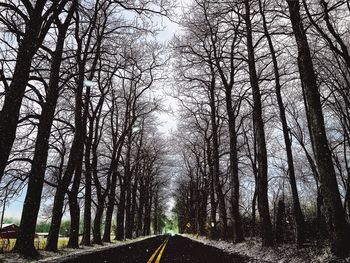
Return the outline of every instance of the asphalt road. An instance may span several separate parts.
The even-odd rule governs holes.
[[[178,235],[174,236],[165,235],[154,237],[130,244],[117,247],[102,251],[87,254],[77,257],[65,260],[60,262],[71,263],[136,263],[140,262],[145,263],[180,263],[184,262],[199,263],[234,263],[247,262],[244,258],[238,255],[227,254],[220,250]]]

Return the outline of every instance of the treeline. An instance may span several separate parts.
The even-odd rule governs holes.
[[[69,247],[78,248],[80,244],[87,245],[111,242],[111,234],[118,240],[151,234],[151,228],[156,233],[160,232],[164,219],[164,187],[165,183],[163,163],[166,157],[165,143],[156,129],[155,112],[161,108],[161,100],[153,90],[160,77],[160,69],[165,63],[162,47],[153,39],[157,29],[152,20],[154,16],[167,16],[170,6],[166,1],[111,1],[107,0],[87,1],[69,0],[51,1],[5,1],[0,2],[0,93],[0,177],[3,197],[9,201],[19,195],[25,195],[19,233],[14,251],[26,256],[34,256],[38,254],[34,246],[35,231],[39,215],[46,217],[50,223],[46,251],[56,251],[63,215],[69,216]],[[81,222],[83,226],[81,241],[79,229]]]
[[[277,242],[293,241],[300,245],[307,241],[329,238],[332,252],[341,257],[349,253],[350,245],[349,219],[350,215],[350,128],[350,60],[349,27],[350,8],[349,1],[261,0],[217,1],[195,0],[182,19],[183,34],[178,36],[173,42],[178,88],[175,95],[179,100],[182,121],[177,133],[178,154],[182,160],[177,183],[176,197],[180,231],[208,235],[214,238],[231,238],[236,242],[242,242],[246,236],[261,236],[263,246],[270,246]]]

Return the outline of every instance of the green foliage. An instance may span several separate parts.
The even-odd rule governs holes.
[[[49,232],[50,224],[45,222],[39,222],[36,227],[36,232],[45,233]]]
[[[70,227],[70,221],[68,220],[64,221],[62,221],[59,234],[61,235],[59,236],[65,237],[69,237]],[[79,229],[79,233],[82,233],[83,231],[83,222],[80,222]]]
[[[68,237],[69,236],[70,226],[70,221],[62,221],[59,234],[64,237]]]
[[[11,217],[9,218],[4,218],[3,223],[4,224],[14,224],[19,225],[20,221],[19,223],[19,220]]]
[[[178,220],[177,220],[176,216],[172,216],[171,218],[165,218],[165,220],[164,233],[171,234],[179,233],[178,232],[178,223],[177,225]]]

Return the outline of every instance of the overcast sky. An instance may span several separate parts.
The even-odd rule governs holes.
[[[165,108],[170,111],[167,113],[162,113],[158,114],[159,120],[161,124],[158,128],[163,134],[169,135],[172,131],[176,129],[177,122],[176,119],[176,106],[177,100],[168,95],[174,87],[171,82],[171,70],[165,69],[164,74],[168,79],[164,80],[163,87],[161,92],[165,98],[164,104]],[[171,20],[165,17],[161,17],[157,18],[160,26],[165,28],[157,35],[157,40],[162,43],[166,45],[172,39],[175,34],[180,34],[180,27],[177,22],[179,21],[182,15],[186,10],[187,7],[192,0],[178,0],[177,7],[175,11],[175,16],[171,18]]]

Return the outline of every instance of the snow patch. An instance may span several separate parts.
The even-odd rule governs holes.
[[[209,246],[215,247],[228,253],[241,255],[250,258],[249,263],[257,262],[266,263],[314,263],[350,263],[350,257],[343,259],[339,259],[333,256],[332,255],[328,247],[317,246],[313,244],[303,248],[297,248],[297,246],[292,244],[284,244],[268,248],[261,246],[261,241],[256,238],[246,238],[246,241],[236,244],[231,242],[220,240],[211,240],[206,237],[197,235],[182,234],[182,236],[186,237]]]

